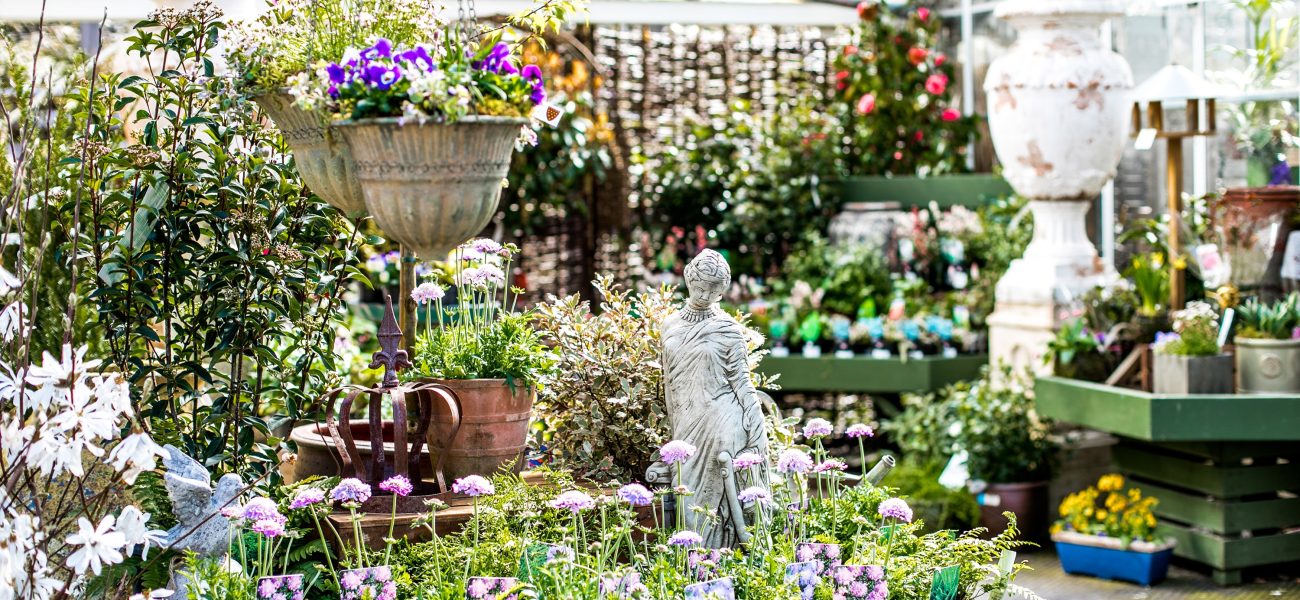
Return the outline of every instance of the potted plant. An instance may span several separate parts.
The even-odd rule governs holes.
[[[448,290],[431,281],[417,286],[410,297],[426,311],[425,329],[416,339],[412,360],[413,368],[404,375],[409,379],[432,380],[450,387],[460,399],[460,428],[455,438],[449,440],[454,420],[443,405],[434,405],[430,455],[446,454],[445,467],[447,480],[494,471],[513,462],[513,470],[521,470],[528,436],[531,411],[538,381],[552,367],[553,357],[532,325],[532,312],[515,310],[520,290],[506,285],[506,276],[517,248],[481,238],[459,246],[452,257],[450,278],[456,290],[456,305],[443,304]]]
[[[1139,341],[1153,340],[1156,332],[1168,330],[1165,312],[1170,295],[1170,280],[1164,252],[1154,251],[1145,255],[1134,257],[1124,275],[1133,282],[1134,288],[1139,301],[1135,318],[1137,325],[1137,337]]]
[[[1050,437],[1050,424],[1036,414],[1030,385],[1005,368],[998,378],[987,375],[963,393],[954,394],[948,407],[954,418],[949,427],[954,447],[965,452],[967,469],[981,507],[981,525],[993,531],[1001,531],[1007,524],[1004,511],[1014,512],[1026,539],[1045,539],[1049,523],[1047,512],[1048,486],[1057,452],[1057,445]]]
[[[1058,376],[1097,382],[1104,381],[1110,373],[1110,362],[1106,353],[1105,335],[1091,331],[1081,317],[1066,322],[1059,328],[1054,338],[1049,341],[1045,360],[1052,365],[1053,373]]]
[[[1253,298],[1237,308],[1238,327],[1235,339],[1238,392],[1259,394],[1300,393],[1300,337],[1297,330],[1300,326],[1300,293],[1294,293],[1282,300],[1271,304]]]
[[[1159,334],[1153,348],[1154,359],[1153,376],[1154,392],[1160,394],[1198,394],[1231,393],[1233,389],[1232,375],[1233,367],[1232,356],[1222,352],[1218,343],[1219,317],[1212,305],[1202,301],[1194,301],[1172,315],[1174,332]]]
[[[325,116],[320,109],[307,110],[295,104],[288,90],[294,83],[300,84],[320,59],[340,56],[350,48],[364,47],[370,38],[383,38],[401,46],[433,41],[436,33],[446,28],[447,21],[439,4],[396,0],[368,0],[362,3],[345,0],[314,0],[275,3],[256,18],[234,24],[228,29],[227,58],[240,89],[250,94],[281,130],[294,155],[296,165],[307,186],[316,194],[349,216],[364,214],[365,206],[354,160],[342,140],[330,134]]]
[[[1052,535],[1063,570],[1068,573],[1090,575],[1106,579],[1119,579],[1148,586],[1165,580],[1174,545],[1174,540],[1160,540],[1154,535],[1157,522],[1152,510],[1157,503],[1155,498],[1143,497],[1140,490],[1132,487],[1125,489],[1123,477],[1117,474],[1109,474],[1101,477],[1096,485],[1070,495],[1059,504],[1061,519],[1053,525]]]

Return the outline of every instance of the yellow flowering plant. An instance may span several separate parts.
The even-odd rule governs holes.
[[[1133,541],[1154,541],[1157,522],[1152,510],[1159,500],[1151,497],[1144,497],[1137,487],[1126,487],[1123,476],[1116,474],[1102,475],[1097,484],[1070,495],[1061,502],[1059,509],[1060,519],[1053,525],[1052,532],[1069,531],[1118,539],[1126,545]]]

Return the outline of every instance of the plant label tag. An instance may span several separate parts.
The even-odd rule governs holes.
[[[783,345],[781,346],[775,346],[770,349],[769,355],[772,357],[788,357],[790,354],[789,348]]]
[[[1294,231],[1289,234],[1281,267],[1281,277],[1285,279],[1300,279],[1300,231]]]
[[[956,347],[949,346],[945,346],[942,350],[942,356],[945,358],[956,358],[958,355],[958,351]]]
[[[875,359],[887,359],[892,358],[892,353],[889,349],[885,348],[873,348],[871,352],[870,356]]]
[[[929,600],[955,600],[959,591],[960,567],[955,565],[937,569],[934,575],[929,595]]]
[[[1221,349],[1225,346],[1233,326],[1235,318],[1235,308],[1228,307],[1224,310],[1217,338],[1217,346]]]
[[[811,600],[814,596],[816,586],[820,583],[821,578],[819,574],[821,567],[820,561],[812,560],[808,561],[790,563],[786,568],[784,580],[787,584],[795,584],[800,590],[802,599]]]
[[[1208,288],[1218,287],[1228,281],[1228,269],[1216,244],[1203,244],[1195,247],[1195,254],[1201,277]]]
[[[847,358],[853,358],[854,354],[852,350],[846,349],[835,350],[834,357],[843,359]]]
[[[535,107],[532,112],[532,117],[536,120],[543,122],[552,127],[556,127],[564,113],[562,109],[548,102],[546,102]]]
[[[938,482],[946,488],[953,490],[957,490],[965,488],[970,478],[969,472],[967,468],[967,462],[968,456],[965,450],[961,450],[952,456],[939,476]]]
[[[685,587],[684,592],[685,600],[735,600],[734,587],[731,578],[724,578],[689,585]]]

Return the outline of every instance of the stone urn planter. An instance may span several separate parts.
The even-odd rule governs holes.
[[[1208,356],[1185,356],[1153,352],[1153,391],[1157,394],[1185,395],[1190,394],[1232,394],[1234,385],[1233,374],[1234,365],[1232,354],[1223,354]]]
[[[1239,381],[1238,392],[1246,394],[1291,394],[1300,393],[1300,339],[1281,340],[1275,339],[1258,339],[1237,337],[1235,341],[1236,364]]]
[[[1099,44],[1099,27],[1109,17],[1123,14],[1123,3],[1104,0],[1011,0],[998,4],[994,15],[1013,23],[1019,36],[1009,52],[992,63],[983,84],[989,103],[988,120],[992,140],[1005,176],[1016,192],[1029,198],[1035,225],[1033,238],[1023,257],[1015,261],[998,285],[997,300],[1024,303],[1052,302],[1054,294],[1062,290],[1077,295],[1093,287],[1105,273],[1098,263],[1096,250],[1086,235],[1085,214],[1103,186],[1113,177],[1128,139],[1128,120],[1132,109],[1127,96],[1133,85],[1131,70],[1123,58]]]
[[[490,221],[496,212],[502,184],[507,174],[517,137],[526,119],[507,117],[470,116],[451,124],[409,122],[402,124],[397,117],[336,122],[333,129],[344,137],[355,162],[366,209],[385,233],[426,260],[440,259],[459,244],[479,233]]]
[[[363,215],[366,209],[353,158],[345,143],[327,130],[325,117],[322,113],[306,111],[294,105],[292,96],[279,92],[255,96],[254,100],[268,115],[280,130],[293,152],[296,165],[304,181],[310,190],[350,217]]]
[[[1146,587],[1163,581],[1166,577],[1175,542],[1171,540],[1160,542],[1136,541],[1126,544],[1119,539],[1078,533],[1073,531],[1061,531],[1051,535],[1065,573],[1095,576],[1102,579],[1130,581]]]
[[[459,431],[449,444],[440,441],[447,439],[452,425],[452,418],[445,406],[435,405],[429,433],[431,458],[436,461],[440,454],[445,453],[444,471],[448,482],[472,474],[490,476],[505,466],[512,465],[512,472],[519,473],[524,466],[531,410],[535,397],[535,390],[524,386],[511,387],[504,379],[430,380],[451,388],[460,400],[462,414]]]
[[[1230,281],[1241,288],[1253,289],[1267,295],[1276,295],[1283,292],[1282,272],[1286,246],[1295,228],[1294,217],[1300,209],[1300,186],[1275,186],[1252,188],[1228,188],[1213,206],[1213,219],[1215,232],[1220,242],[1220,248],[1228,264]]]

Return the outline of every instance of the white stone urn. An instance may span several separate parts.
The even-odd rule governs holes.
[[[1124,59],[1101,44],[1099,29],[1106,19],[1123,14],[1123,3],[1109,0],[1008,0],[998,5],[994,15],[1015,25],[1019,37],[1009,52],[992,63],[984,82],[991,138],[1007,179],[1017,193],[1028,198],[1034,219],[1034,237],[1022,258],[1015,260],[996,287],[998,313],[993,316],[993,354],[1011,342],[1005,333],[999,345],[998,323],[1036,339],[1017,351],[1039,354],[1060,313],[1055,308],[1106,280],[1113,268],[1100,262],[1095,246],[1087,238],[1085,217],[1093,200],[1114,175],[1128,137],[1132,72]]]
[[[365,214],[366,208],[353,157],[342,140],[329,134],[326,128],[324,114],[301,109],[293,103],[293,97],[286,93],[277,92],[260,95],[254,98],[281,131],[294,154],[296,165],[308,188],[349,217],[355,218]]]

